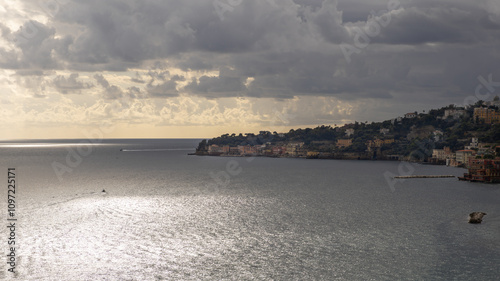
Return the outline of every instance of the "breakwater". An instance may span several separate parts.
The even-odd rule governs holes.
[[[400,179],[417,178],[453,178],[456,176],[450,175],[409,175],[405,176],[395,176],[394,178]]]

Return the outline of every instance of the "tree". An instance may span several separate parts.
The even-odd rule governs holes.
[[[478,100],[474,105],[474,107],[480,107],[484,106],[484,101],[482,100]]]
[[[206,139],[203,139],[199,144],[197,148],[196,147],[196,151],[206,151],[207,149],[207,143]]]

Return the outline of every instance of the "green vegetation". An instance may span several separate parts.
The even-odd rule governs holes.
[[[485,104],[481,100],[474,105],[463,108],[457,108],[452,105],[438,109],[433,109],[427,112],[419,113],[415,118],[401,118],[379,122],[356,122],[339,127],[324,125],[315,128],[293,129],[286,133],[262,131],[258,134],[249,133],[243,134],[226,134],[200,143],[199,149],[203,150],[214,143],[219,146],[258,145],[266,144],[277,145],[285,145],[292,142],[302,142],[306,151],[331,152],[329,153],[342,152],[364,153],[370,150],[368,146],[370,140],[393,140],[393,142],[380,145],[375,148],[380,153],[387,155],[396,155],[409,156],[416,159],[422,158],[422,155],[429,156],[434,148],[448,147],[453,151],[460,150],[470,143],[472,137],[478,138],[479,142],[496,143],[500,141],[500,124],[485,124],[479,120],[473,120],[474,108]],[[337,147],[336,142],[340,139],[352,139],[352,145],[343,148]],[[444,119],[445,110],[453,110],[460,111],[460,114],[448,116]],[[353,130],[352,135],[348,136],[345,131],[349,129]]]

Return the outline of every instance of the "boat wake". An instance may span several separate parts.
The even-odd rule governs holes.
[[[120,149],[120,151],[125,152],[149,152],[166,151],[183,151],[194,150],[191,148],[179,148],[177,149]]]

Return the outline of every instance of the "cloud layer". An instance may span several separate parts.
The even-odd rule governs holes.
[[[500,81],[500,70],[497,65],[500,57],[500,2],[492,0],[469,1],[461,0],[392,0],[384,1],[353,0],[260,0],[256,1],[200,0],[171,1],[159,0],[134,1],[130,0],[90,1],[63,0],[41,1],[2,4],[1,16],[7,20],[0,24],[0,67],[3,71],[2,87],[26,96],[24,102],[46,99],[46,109],[59,106],[64,97],[68,106],[98,116],[91,110],[97,103],[107,108],[116,101],[138,116],[148,116],[148,122],[166,123],[163,113],[174,119],[173,99],[197,100],[197,107],[206,102],[221,110],[240,110],[241,102],[227,103],[228,99],[253,101],[252,115],[239,115],[252,121],[254,125],[273,114],[257,100],[272,99],[278,111],[291,110],[298,119],[290,119],[289,125],[333,123],[363,119],[380,120],[399,115],[403,112],[462,102],[474,94],[479,82],[478,77],[492,75],[494,81]],[[203,114],[186,108],[176,116],[194,115],[189,120],[224,120],[227,116]],[[309,99],[312,104],[328,101],[331,105],[315,108],[304,103]],[[300,100],[302,108],[293,109],[288,102]],[[107,118],[120,120],[119,114]],[[186,121],[186,126],[195,121]]]

